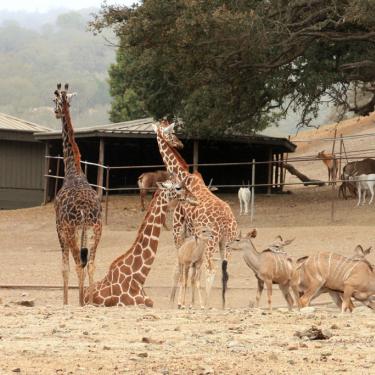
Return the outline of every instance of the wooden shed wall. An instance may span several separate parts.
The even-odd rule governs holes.
[[[0,140],[0,209],[9,208],[31,207],[43,203],[43,185],[44,163],[44,144],[33,142],[18,142],[14,141]]]

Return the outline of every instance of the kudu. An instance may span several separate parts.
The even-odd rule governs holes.
[[[185,308],[186,293],[189,274],[190,271],[191,285],[191,303],[190,307],[194,307],[195,293],[195,287],[197,290],[199,299],[200,307],[204,308],[200,287],[201,269],[205,249],[208,241],[212,239],[212,233],[211,229],[207,227],[203,227],[198,230],[196,235],[187,238],[178,250],[178,258],[174,276],[174,282],[170,298],[171,303],[174,301],[178,283],[180,286],[178,300],[178,308]]]
[[[299,299],[299,306],[302,307],[308,306],[312,299],[324,292],[332,292],[336,293],[334,299],[337,305],[341,308],[342,312],[353,309],[353,305],[351,301],[351,297],[363,303],[369,307],[375,309],[375,302],[371,301],[371,296],[375,294],[375,274],[372,265],[365,258],[371,248],[364,250],[359,244],[355,250],[355,256],[351,257],[347,257],[331,252],[320,252],[315,255],[299,259],[299,273],[300,277],[298,285],[293,279],[292,284],[293,291],[295,291],[294,286],[298,286],[297,292],[303,291],[303,295]]]
[[[256,298],[256,306],[259,307],[259,303],[264,286],[266,283],[269,309],[272,310],[272,284],[278,284],[281,291],[288,304],[288,308],[292,310],[293,304],[293,299],[290,293],[289,288],[293,270],[293,262],[283,250],[284,246],[290,244],[294,239],[284,241],[281,236],[276,237],[273,243],[266,249],[261,252],[257,251],[251,239],[256,236],[256,231],[254,230],[243,237],[239,236],[235,241],[230,242],[227,246],[234,250],[242,250],[244,259],[249,268],[254,272],[258,282],[258,286]]]

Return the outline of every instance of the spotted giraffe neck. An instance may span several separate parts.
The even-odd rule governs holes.
[[[110,268],[115,267],[121,267],[121,263],[130,268],[131,273],[137,282],[143,285],[149,272],[150,272],[151,266],[155,258],[158,246],[161,229],[161,227],[165,221],[169,201],[167,197],[168,192],[162,191],[156,191],[140,228],[137,237],[129,250],[113,262]]]
[[[81,168],[80,163],[81,157],[79,149],[77,144],[75,140],[74,131],[71,121],[70,113],[67,102],[64,107],[64,115],[62,118],[62,129],[63,151],[65,171],[65,176],[75,174],[73,175],[81,174]]]
[[[160,153],[164,163],[169,173],[174,174],[179,181],[185,181],[188,176],[190,175],[188,166],[185,161],[176,149],[172,148],[164,138],[159,128],[157,135],[157,140]]]

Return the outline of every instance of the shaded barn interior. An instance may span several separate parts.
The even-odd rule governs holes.
[[[153,121],[147,119],[142,122],[138,119],[137,130],[133,129],[135,121],[110,125],[112,129],[108,130],[109,125],[98,128],[76,129],[76,139],[81,152],[82,161],[101,164],[111,167],[107,182],[107,170],[103,169],[103,176],[99,175],[102,169],[95,165],[84,166],[90,183],[101,186],[107,186],[111,189],[110,194],[121,193],[137,193],[137,178],[144,172],[160,169],[164,169],[162,160],[158,148],[155,135],[150,125]],[[261,136],[243,137],[232,137],[208,140],[204,139],[195,140],[184,139],[183,135],[178,135],[184,144],[184,148],[179,152],[194,171],[198,163],[198,169],[207,185],[212,180],[213,185],[218,186],[221,193],[237,191],[238,187],[231,186],[251,183],[251,165],[209,166],[199,166],[199,164],[222,163],[249,163],[254,159],[258,162],[282,159],[284,152],[294,152],[295,145],[285,139]],[[257,187],[257,193],[281,191],[282,174],[281,167],[272,166],[265,164],[257,164],[255,174],[257,184],[275,183],[273,187]],[[53,156],[62,155],[61,134],[56,131],[39,135],[39,139],[47,143],[49,155]],[[46,200],[51,201],[62,184],[62,179],[58,180],[50,178],[46,187],[47,191]],[[49,175],[64,176],[63,160],[49,159]],[[125,166],[132,167],[124,169],[118,168]],[[141,122],[142,131],[138,130]]]

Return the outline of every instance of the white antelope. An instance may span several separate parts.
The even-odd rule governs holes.
[[[251,192],[249,187],[240,187],[238,191],[238,197],[240,205],[240,215],[245,214],[245,215],[248,214],[248,210],[251,197]]]
[[[366,200],[367,191],[369,191],[371,195],[371,197],[368,203],[369,204],[371,204],[373,200],[374,196],[375,176],[375,174],[362,174],[357,176],[352,177],[352,178],[356,183],[357,190],[358,194],[358,201],[357,205],[358,207],[361,203],[361,199],[363,205],[365,204]],[[363,200],[362,198],[363,195]]]

